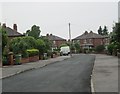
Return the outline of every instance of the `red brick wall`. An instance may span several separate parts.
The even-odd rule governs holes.
[[[55,40],[55,45],[58,47],[60,47],[60,45],[66,43],[66,40],[57,40],[56,42]]]
[[[90,43],[89,44],[92,43],[94,47],[98,46],[99,45],[103,45],[103,39],[91,39],[91,42],[89,42],[89,39],[87,39],[86,43]],[[83,45],[84,44],[84,40],[86,39],[81,39],[80,41],[80,45]]]
[[[105,45],[103,43],[103,39],[93,39],[93,43],[94,47],[98,46],[99,45]]]

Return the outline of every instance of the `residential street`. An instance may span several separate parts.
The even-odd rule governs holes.
[[[2,80],[2,86],[3,92],[90,92],[91,90],[90,82],[91,78],[90,76],[92,73],[92,69],[94,64],[95,56],[93,55],[87,55],[81,54],[83,55],[75,55],[71,58],[67,59],[63,61],[55,62],[57,63],[52,63],[42,68],[40,68],[28,71],[17,75],[6,78]]]

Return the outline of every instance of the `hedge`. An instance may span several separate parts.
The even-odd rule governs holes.
[[[27,49],[27,51],[29,55],[29,57],[39,55],[39,50],[37,49]]]

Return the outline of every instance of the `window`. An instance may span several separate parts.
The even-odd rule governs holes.
[[[92,43],[92,39],[89,39],[89,43]]]
[[[87,43],[87,41],[88,40],[84,39],[84,43]]]
[[[53,44],[56,44],[56,41],[53,41]]]

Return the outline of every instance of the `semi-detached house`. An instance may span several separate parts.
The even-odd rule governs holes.
[[[88,33],[86,30],[83,34],[73,39],[72,38],[73,43],[77,41],[78,42],[80,42],[81,49],[82,47],[83,49],[86,48],[94,48],[100,45],[108,45],[109,43],[109,37],[107,36],[103,36],[99,34],[95,33],[94,33],[91,31]]]

